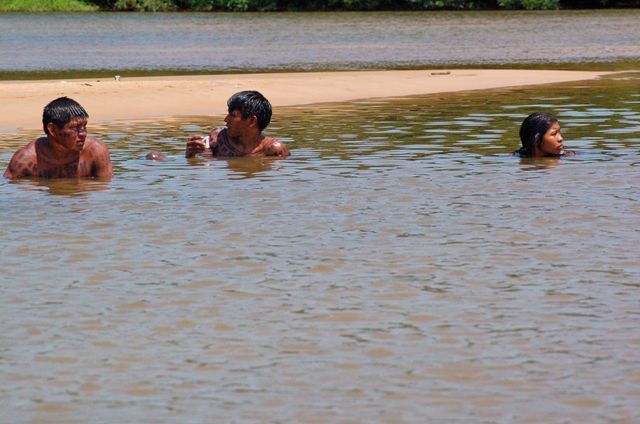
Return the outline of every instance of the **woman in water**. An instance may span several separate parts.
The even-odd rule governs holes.
[[[522,147],[513,153],[521,157],[555,157],[574,154],[574,152],[564,151],[563,137],[561,133],[560,125],[556,117],[544,112],[535,112],[527,117],[523,122],[520,128],[520,136]]]

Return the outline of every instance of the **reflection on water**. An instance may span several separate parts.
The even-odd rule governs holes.
[[[524,171],[531,170],[543,170],[553,168],[559,166],[562,160],[564,160],[567,158],[551,157],[546,157],[542,158],[520,158],[520,163],[523,165],[522,168]]]
[[[267,171],[271,171],[275,168],[281,169],[280,160],[272,158],[230,158],[226,160],[228,169],[234,173],[236,178],[250,178],[266,172]],[[235,177],[231,173],[230,178]]]
[[[109,183],[87,182],[82,195],[58,195],[57,183],[0,183],[2,334],[0,399],[14,421],[285,422],[362,422],[497,421],[536,422],[640,421],[636,400],[640,391],[640,317],[637,313],[640,267],[636,252],[639,235],[640,102],[637,73],[586,83],[364,102],[276,110],[270,133],[284,135],[293,153],[286,161],[184,159],[183,144],[190,135],[206,131],[218,118],[195,117],[162,123],[113,124],[90,129],[110,146],[117,176]],[[509,154],[517,148],[518,125],[527,114],[540,107],[559,115],[573,158],[524,161]],[[13,150],[31,135],[17,134],[0,146],[0,165],[5,166]],[[143,159],[150,149],[165,152],[168,160],[155,162]]]
[[[109,181],[97,179],[57,179],[51,180],[33,179],[24,179],[10,182],[10,184],[14,184],[20,189],[26,191],[45,191],[50,194],[71,196],[82,195],[92,191],[100,191],[109,189]]]
[[[71,69],[120,71],[127,69],[202,71],[228,71],[266,69],[351,69],[462,64],[545,63],[639,61],[640,11],[629,9],[601,11],[497,11],[475,12],[277,13],[225,14],[221,13],[121,14],[0,14],[0,70],[33,71]],[[246,28],[261,28],[258,34]]]

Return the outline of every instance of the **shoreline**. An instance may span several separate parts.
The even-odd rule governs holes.
[[[275,109],[280,107],[342,102],[373,98],[397,97],[438,93],[480,90],[591,80],[615,72],[605,71],[572,71],[505,69],[424,69],[420,70],[398,70],[243,74],[175,76],[105,78],[23,81],[0,81],[0,102],[7,109],[0,116],[0,132],[11,132],[41,128],[42,109],[50,101],[61,96],[68,96],[82,104],[90,115],[89,125],[114,121],[137,121],[194,116],[220,115],[226,113],[226,100],[236,92],[244,90],[258,90],[267,97]]]
[[[313,73],[355,72],[362,71],[383,71],[448,70],[530,70],[586,71],[605,72],[635,72],[640,71],[640,57],[636,59],[627,58],[613,61],[595,58],[589,61],[545,62],[531,61],[520,61],[488,64],[480,62],[405,65],[371,64],[360,64],[356,67],[342,67],[338,66],[318,67],[297,67],[293,66],[277,67],[234,69],[219,68],[215,69],[159,68],[150,69],[144,68],[85,69],[79,68],[38,70],[0,69],[0,82],[17,81],[31,82],[48,80],[103,79],[110,79],[117,74],[127,78],[140,77],[207,76],[245,74]]]

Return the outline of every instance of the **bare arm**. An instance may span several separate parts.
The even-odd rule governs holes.
[[[265,150],[265,156],[269,156],[286,157],[290,156],[290,152],[285,144],[276,139],[273,139],[269,146]]]
[[[105,144],[98,140],[91,138],[91,148],[89,152],[89,156],[87,161],[90,165],[90,171],[83,169],[80,170],[80,176],[86,176],[102,178],[109,178],[113,177],[113,169],[109,152]]]
[[[6,170],[5,169],[4,177],[8,179],[13,179],[32,176],[36,176],[37,166],[37,158],[35,153],[34,142],[33,142],[17,150],[12,157]]]

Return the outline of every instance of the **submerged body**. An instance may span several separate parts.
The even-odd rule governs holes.
[[[55,154],[47,137],[41,137],[16,151],[11,160],[4,174],[5,178],[13,179],[29,177],[42,178],[104,177],[113,177],[113,172],[108,151],[104,143],[92,137],[87,137],[78,153],[61,157]]]
[[[185,157],[192,157],[198,154],[215,157],[287,157],[291,154],[285,144],[272,137],[265,136],[262,132],[270,123],[272,111],[271,106],[266,98],[256,91],[245,91],[234,94],[228,101],[228,113],[224,120],[227,127],[215,127],[210,133],[208,137],[196,136],[189,139],[186,146]]]
[[[554,116],[544,112],[535,112],[528,116],[521,125],[519,133],[522,145],[522,147],[514,153],[522,157],[556,157],[568,155],[570,156],[576,153],[564,150],[564,140],[558,119]]]
[[[271,156],[286,157],[291,154],[285,144],[279,141],[277,138],[261,135],[256,145],[252,145],[247,148],[240,143],[235,142],[230,136],[228,127],[215,127],[208,136],[209,140],[209,147],[205,146],[204,154],[216,157],[256,157]]]
[[[164,153],[156,151],[151,151],[145,155],[145,159],[149,160],[158,161],[162,161],[166,160],[166,156]]]
[[[104,143],[88,136],[87,131],[88,113],[75,101],[66,97],[60,97],[46,105],[43,112],[43,129],[46,135],[35,140],[15,152],[3,176],[11,179],[28,177],[43,178],[106,177],[113,177],[113,171],[108,150]]]

